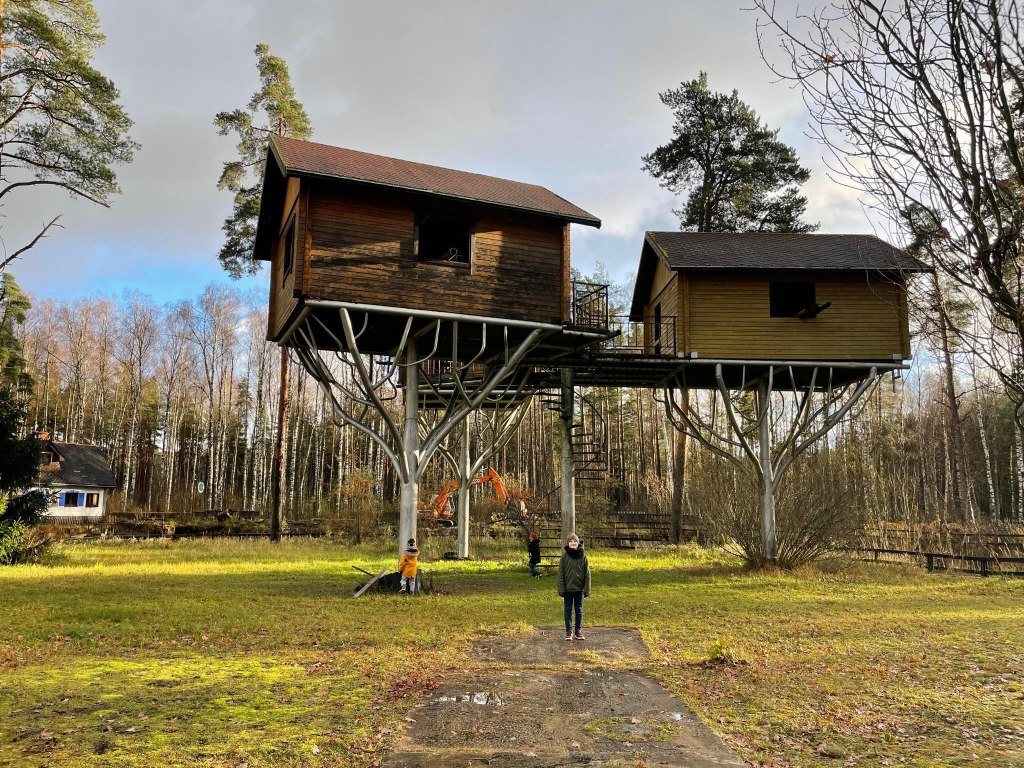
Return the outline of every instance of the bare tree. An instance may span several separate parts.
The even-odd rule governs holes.
[[[760,496],[760,552],[745,547],[745,553],[751,562],[786,562],[780,555],[774,497],[781,479],[797,458],[825,436],[842,421],[870,387],[879,381],[877,369],[873,366],[860,381],[838,387],[832,385],[833,369],[812,368],[808,382],[798,385],[793,368],[769,366],[767,372],[747,383],[745,371],[739,388],[730,389],[726,382],[721,364],[717,364],[715,373],[724,416],[724,429],[717,424],[717,407],[707,419],[696,409],[685,407],[675,399],[671,387],[661,392],[661,400],[677,429],[683,431],[716,456],[729,461],[758,488]],[[680,375],[673,383],[675,388],[685,389],[686,381]],[[790,390],[791,396],[780,390]]]
[[[216,497],[215,426],[218,417],[222,391],[221,385],[231,358],[234,354],[238,307],[238,298],[235,292],[223,286],[209,285],[185,317],[186,329],[197,351],[201,383],[206,400],[206,444],[207,460],[205,470],[205,486],[211,495],[210,505],[219,502]]]
[[[919,240],[922,254],[978,303],[986,322],[980,337],[961,327],[957,332],[998,374],[1014,404],[1016,424],[1024,426],[1024,287],[1021,257],[1024,187],[1021,108],[1024,103],[1024,43],[1019,0],[837,0],[810,12],[782,13],[771,0],[755,0],[762,54],[776,75],[799,85],[811,114],[813,134],[829,153],[832,177],[867,195],[866,203],[885,216],[892,230],[907,243]],[[766,51],[767,35],[775,34],[779,53]]]
[[[124,370],[128,391],[127,409],[129,413],[126,433],[125,456],[125,469],[121,485],[122,492],[130,499],[136,493],[136,477],[138,466],[137,448],[138,430],[141,413],[143,388],[150,375],[153,355],[157,344],[160,319],[159,310],[148,297],[135,293],[125,296],[124,309],[120,315],[118,341],[116,356]]]

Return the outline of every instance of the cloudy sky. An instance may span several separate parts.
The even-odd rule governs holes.
[[[819,148],[805,136],[806,114],[798,93],[773,82],[757,51],[754,14],[723,0],[648,0],[644,2],[505,2],[272,0],[94,0],[108,40],[96,59],[101,70],[115,81],[135,125],[132,135],[142,146],[133,164],[118,171],[123,193],[106,209],[59,194],[31,191],[5,205],[0,236],[13,249],[58,212],[65,226],[16,263],[12,271],[33,296],[54,298],[138,290],[161,302],[194,296],[207,282],[226,279],[215,259],[231,197],[215,188],[221,164],[233,156],[233,141],[218,136],[211,122],[216,111],[243,106],[257,86],[253,47],[263,41],[288,61],[296,90],[311,117],[317,142],[541,184],[603,219],[602,230],[574,227],[573,264],[587,272],[600,260],[620,279],[635,269],[644,230],[677,228],[676,199],[641,170],[640,156],[670,138],[671,117],[657,93],[707,70],[713,90],[734,89],[792,144],[812,171],[810,216],[827,232],[871,231],[855,197],[827,179]],[[242,285],[263,285],[258,277]]]

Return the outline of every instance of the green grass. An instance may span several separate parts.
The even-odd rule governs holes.
[[[251,542],[215,541],[84,544],[64,547],[49,565],[0,568],[0,766],[359,766],[373,763],[392,741],[415,697],[464,667],[471,638],[482,631],[516,632],[562,620],[553,579],[529,579],[521,554],[490,544],[483,560],[466,563],[427,562],[438,591],[425,597],[348,599],[360,576],[351,564],[375,571],[394,561],[390,549],[345,547],[322,541]],[[592,553],[593,595],[586,605],[588,624],[638,626],[654,655],[648,671],[671,689],[753,764],[810,765],[1008,766],[1024,764],[1024,581],[942,576],[891,566],[857,565],[833,574],[812,568],[796,574],[748,573],[720,553],[681,549],[632,554]]]

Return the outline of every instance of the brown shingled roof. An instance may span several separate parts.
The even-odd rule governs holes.
[[[541,186],[386,157],[332,146],[286,138],[273,137],[271,143],[272,151],[286,174],[319,176],[423,193],[531,212],[599,228],[601,220]]]

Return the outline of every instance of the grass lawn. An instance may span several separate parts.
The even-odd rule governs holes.
[[[352,564],[374,571],[394,561],[390,549],[345,547],[322,541],[257,542],[215,541],[80,544],[64,546],[47,565],[0,568],[0,766],[360,766],[372,764],[392,740],[417,696],[464,665],[472,636],[484,630],[511,632],[562,621],[553,579],[533,580],[525,575],[524,553],[496,548],[474,563],[427,563],[438,591],[428,597],[348,599],[359,577]],[[684,548],[645,553],[591,553],[593,595],[586,605],[588,624],[638,626],[654,655],[647,672],[662,681],[752,764],[794,765],[1024,766],[1024,580],[943,576],[892,566],[856,565],[832,574],[812,569],[795,575],[749,574],[720,553]]]

